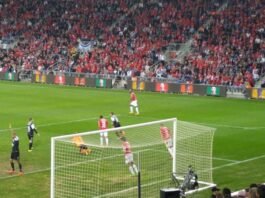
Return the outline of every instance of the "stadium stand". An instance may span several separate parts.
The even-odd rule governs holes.
[[[7,47],[1,49],[0,56],[1,71],[35,70],[48,72],[55,71],[73,72],[99,74],[119,74],[123,76],[171,79],[177,82],[188,82],[217,85],[243,86],[252,87],[264,74],[265,62],[264,1],[256,0],[236,1],[216,0],[192,1],[193,0],[181,1],[170,0],[160,1],[148,0],[144,1],[114,0],[91,1],[55,0],[36,1],[22,0],[13,1],[3,0],[0,7],[1,11],[0,37],[2,41],[10,41]],[[165,56],[169,45],[178,44],[184,45],[191,41],[191,45],[187,47],[187,54],[172,61]],[[12,17],[9,13],[16,13]]]

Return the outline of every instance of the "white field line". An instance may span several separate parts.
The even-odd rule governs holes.
[[[98,117],[89,117],[87,118],[74,120],[66,121],[58,122],[43,124],[38,124],[37,126],[38,128],[41,127],[53,126],[58,125],[68,124],[71,123],[80,122],[92,120],[96,120],[100,118]],[[15,130],[20,130],[28,128],[25,126],[26,127],[23,127],[11,128]],[[8,129],[0,129],[0,132],[10,131],[9,127]],[[104,114],[102,115],[107,115],[108,113]],[[122,116],[118,114],[117,114],[117,116]]]
[[[262,156],[259,156],[251,158],[245,160],[239,161],[234,162],[220,166],[219,166],[212,168],[212,170],[216,170],[221,169],[227,167],[234,166],[240,164],[249,162],[264,158],[265,158],[265,155],[260,155]]]
[[[106,157],[95,159],[88,160],[80,162],[72,163],[73,164],[68,164],[63,166],[59,166],[54,169],[57,169],[69,167],[76,166],[76,165],[85,164],[89,162],[94,162],[112,158],[124,156],[124,154],[119,154],[117,155]],[[40,169],[38,170],[25,173],[24,174],[24,175],[28,175],[31,174],[43,172],[51,170],[51,168],[46,168],[44,169]],[[10,175],[12,176],[8,176],[0,177],[0,180],[3,179],[14,177],[19,176],[17,175]],[[138,152],[143,152],[151,150],[149,149],[145,149],[137,151]]]
[[[80,162],[78,162],[62,166],[59,166],[54,169],[57,169],[69,167],[76,166],[76,165],[85,164],[89,162],[95,162],[103,160],[108,159],[119,157],[124,156],[124,154],[117,154],[117,155],[105,157],[96,159],[88,160]],[[139,152],[144,152],[149,150],[151,149],[146,149],[138,151]]]
[[[222,169],[222,168],[232,166],[243,163],[256,160],[256,159],[260,159],[265,157],[265,155],[264,155],[256,157],[247,159],[248,160],[239,161],[221,158],[213,158],[213,159],[231,162],[231,163],[216,167],[213,168],[213,170]],[[99,118],[97,117],[89,117],[91,118],[87,118],[69,121],[59,122],[44,124],[38,125],[38,127],[42,127],[58,125],[70,123],[86,121],[91,120],[95,120]],[[223,125],[215,124],[203,123],[199,123],[193,122],[197,124],[202,124],[214,126],[227,127],[233,128],[248,129],[260,129],[265,128],[265,127],[243,127],[239,126]],[[25,175],[33,174],[43,172],[48,171],[51,169],[49,168],[44,168],[46,169],[41,169],[25,173]],[[16,175],[12,175],[14,176],[8,176],[0,177],[0,181],[2,179],[12,178],[10,177],[16,177]],[[118,115],[124,117],[130,117],[139,118],[141,117],[126,115]],[[27,127],[20,127],[16,128],[12,128],[16,130],[24,129]],[[0,132],[8,131],[11,129],[0,129]],[[148,119],[158,119],[156,118],[148,117],[150,118]]]
[[[113,196],[117,194],[125,193],[136,189],[139,187],[137,186],[133,186],[135,187],[128,188],[121,191],[113,192],[114,193],[109,193],[102,195],[94,197],[92,198],[100,198]],[[151,186],[155,184],[164,182],[169,181],[171,180],[169,179],[164,179],[164,180],[157,182],[157,181],[150,183],[142,185],[141,187],[146,187]]]
[[[224,165],[219,166],[212,168],[212,170],[216,170],[228,167],[237,165],[253,161],[260,159],[265,158],[265,155],[263,155],[255,157],[240,161],[235,161]],[[43,172],[48,171],[51,169],[49,168],[44,168],[46,169],[41,169],[25,173],[24,174],[24,175],[28,175],[32,174],[39,173]],[[19,175],[11,175],[13,176],[8,176],[0,177],[0,180],[8,179],[9,178],[16,177]],[[79,162],[80,164],[85,162]],[[148,150],[149,149],[146,149],[142,151]],[[90,161],[94,161],[96,160],[92,160]],[[79,163],[74,163],[77,164]],[[219,157],[218,159],[220,159]]]
[[[96,120],[100,118],[98,117],[91,117],[87,118],[81,119],[66,121],[58,122],[43,124],[37,124],[38,129],[40,127],[54,126],[57,125],[69,124],[70,123],[80,122],[92,120]],[[23,127],[11,128],[15,130],[20,130],[28,128],[25,126],[26,127]],[[11,130],[9,128],[7,129],[0,129],[0,132],[3,132]]]
[[[227,125],[223,124],[218,124],[212,123],[214,124],[208,123],[201,123],[193,122],[194,124],[198,124],[210,126],[217,127],[232,128],[240,129],[249,130],[265,129],[265,126],[252,127],[244,126]]]
[[[222,158],[212,157],[211,159],[222,161],[231,162],[239,162],[241,161],[228,159]],[[210,157],[202,156],[190,155],[188,156],[192,156],[204,159],[210,159]],[[168,151],[164,150],[165,151],[160,150],[152,149],[153,150],[156,152],[164,153],[168,153]],[[178,152],[178,155],[187,155],[185,154],[179,154]]]
[[[265,126],[256,127],[252,127],[236,126],[232,125],[216,124],[195,122],[191,122],[191,123],[204,125],[209,126],[219,127],[232,128],[242,129],[246,130],[250,130],[265,129]],[[87,121],[92,120],[96,120],[99,118],[97,117],[90,117],[88,118],[80,119],[67,121],[57,122],[52,123],[42,124],[37,125],[37,127],[43,127],[59,125],[67,124],[71,123]],[[142,117],[135,116],[129,115],[119,115],[118,113],[118,116],[123,117],[127,117],[143,119]],[[19,130],[26,129],[26,125],[25,127],[21,127],[13,128],[15,130]],[[8,128],[4,129],[0,129],[0,132],[5,132],[11,130]],[[156,118],[150,117],[146,117],[144,118],[150,119],[158,119]]]
[[[213,157],[212,159],[222,161],[233,162],[231,163],[241,162],[238,160],[233,160],[222,158]],[[205,156],[205,158],[206,158],[206,157]]]
[[[92,198],[101,198],[108,197],[112,196],[111,197],[118,194],[119,195],[123,193],[126,193],[130,191],[138,189],[138,186],[133,186],[135,187],[128,188],[120,191],[109,193],[102,195],[94,197]],[[217,185],[213,184],[212,184],[204,182],[198,181],[199,184],[204,184],[209,185],[204,187],[203,187],[199,189],[193,190],[186,193],[184,194],[191,194],[195,192],[197,192],[214,187],[215,186]],[[168,182],[172,180],[170,179],[166,179],[158,181],[157,181],[142,185],[141,186],[142,188],[154,185],[159,183]],[[181,177],[179,177],[176,179],[183,180],[183,178]]]
[[[187,121],[188,122],[195,124],[209,126],[216,127],[231,128],[242,129],[246,130],[250,130],[265,129],[265,126],[259,126],[255,127],[245,126],[229,125],[224,124],[210,123],[193,122]],[[141,117],[130,115],[123,115],[123,117],[132,117],[136,118],[143,119],[143,118],[143,117]],[[156,119],[158,118],[150,117],[144,117],[145,118],[148,119]]]

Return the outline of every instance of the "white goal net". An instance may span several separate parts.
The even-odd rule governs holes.
[[[100,131],[94,131],[55,137],[51,139],[51,198],[71,198],[76,197],[81,198],[98,197],[96,198],[111,197],[140,197],[150,198],[159,197],[160,188],[171,187],[182,188],[187,194],[194,191],[199,191],[213,186],[212,175],[212,149],[213,137],[215,129],[208,127],[181,121],[174,118],[170,119],[138,124],[117,128],[108,129],[109,146],[100,146]],[[162,132],[165,136],[161,136],[161,127],[169,129],[173,144],[171,145],[167,138],[167,132]],[[199,185],[193,188],[194,181],[197,181]],[[193,175],[188,174],[191,166]],[[133,160],[130,158],[133,154]]]

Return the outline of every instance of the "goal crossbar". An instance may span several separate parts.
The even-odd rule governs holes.
[[[129,129],[138,127],[150,125],[157,124],[161,123],[168,122],[172,121],[173,122],[178,120],[175,118],[168,118],[170,119],[165,119],[161,120],[148,122],[144,123],[130,125],[119,127],[118,129],[121,130]],[[101,132],[110,132],[117,131],[117,129],[118,128],[108,128],[110,129],[100,130],[89,131],[83,132],[77,134],[81,136],[84,135],[90,135],[97,134]],[[65,135],[53,137],[52,136],[52,140],[57,140],[59,139],[72,137],[78,135],[76,134],[71,134],[67,135]]]

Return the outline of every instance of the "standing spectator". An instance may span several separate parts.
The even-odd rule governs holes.
[[[257,191],[258,198],[265,198],[265,185],[263,184],[261,185],[259,185]]]
[[[212,189],[212,194],[210,198],[217,198],[217,197],[220,193],[220,189],[215,186],[215,187],[212,188],[211,191]]]
[[[252,187],[249,189],[249,193],[248,198],[258,198],[257,193],[257,187]]]
[[[134,112],[135,109],[135,115],[139,115],[139,111],[137,98],[135,93],[130,89],[129,91],[130,95],[130,114],[133,114]]]
[[[226,198],[232,198],[231,194],[231,190],[228,188],[223,188],[222,193],[223,193],[223,197]]]
[[[98,128],[101,130],[106,130],[108,127],[108,120],[101,115],[100,116],[98,122]],[[104,132],[100,132],[100,145],[102,146],[104,145],[104,141],[106,146],[108,146],[109,141],[108,140],[108,132],[106,131]]]

